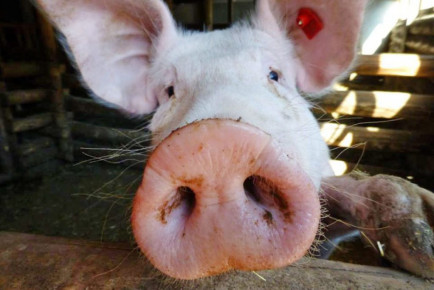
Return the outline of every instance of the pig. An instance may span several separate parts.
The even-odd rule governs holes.
[[[300,1],[258,0],[253,18],[226,29],[209,32],[188,32],[177,27],[165,2],[156,0],[38,0],[38,4],[64,35],[68,48],[85,84],[96,98],[133,115],[154,114],[149,126],[155,148],[146,162],[142,183],[135,196],[131,220],[133,232],[138,246],[153,265],[168,276],[180,279],[195,279],[234,270],[257,270],[283,267],[296,261],[306,254],[315,242],[323,209],[363,229],[371,240],[382,244],[385,257],[403,269],[428,278],[434,278],[433,233],[434,193],[402,179],[386,175],[371,176],[355,172],[340,177],[334,176],[329,163],[329,153],[316,120],[310,110],[313,103],[303,96],[318,96],[347,71],[353,62],[358,35],[367,1],[319,0]]]

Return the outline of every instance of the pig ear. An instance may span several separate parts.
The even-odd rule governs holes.
[[[367,0],[332,0],[328,1],[318,0],[292,0],[288,1],[272,0],[259,0],[257,5],[258,21],[261,26],[270,33],[276,35],[282,32],[289,38],[294,45],[295,53],[298,57],[297,70],[297,85],[304,92],[318,92],[332,84],[334,80],[344,73],[350,66],[354,57],[359,31],[363,18],[363,13]]]
[[[176,28],[170,12],[162,1],[155,0],[37,0],[41,7],[64,35],[84,81],[97,97],[116,105],[132,113],[138,114],[149,113],[157,106],[157,100],[148,85],[150,76],[149,71],[153,57],[170,46],[176,37]]]

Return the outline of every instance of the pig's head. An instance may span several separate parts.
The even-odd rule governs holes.
[[[39,0],[40,4],[63,33],[85,82],[97,97],[134,114],[145,114],[156,110],[150,126],[156,148],[148,160],[141,185],[134,201],[132,220],[134,234],[139,247],[152,263],[163,272],[176,278],[193,279],[234,269],[253,270],[281,267],[297,260],[307,252],[315,238],[320,218],[319,187],[322,176],[328,172],[328,150],[321,138],[318,126],[309,109],[309,104],[298,92],[316,93],[327,87],[347,69],[352,60],[365,1],[320,0],[300,1],[257,1],[257,11],[251,22],[242,23],[226,30],[203,33],[188,33],[177,29],[165,4],[156,0]]]

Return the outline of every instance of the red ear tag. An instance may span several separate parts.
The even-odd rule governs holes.
[[[306,8],[301,8],[298,15],[296,19],[296,25],[300,27],[303,31],[307,37],[308,39],[312,39],[314,37],[322,30],[324,26],[323,23],[319,17],[312,9]]]

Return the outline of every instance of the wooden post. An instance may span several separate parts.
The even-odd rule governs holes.
[[[73,150],[71,136],[71,131],[66,112],[63,92],[62,85],[62,80],[61,76],[63,69],[58,65],[54,65],[50,70],[50,75],[52,79],[52,94],[51,98],[52,106],[52,110],[54,122],[58,131],[59,137],[59,150],[62,158],[69,162],[73,162]]]
[[[228,0],[228,24],[231,25],[233,23],[234,19],[234,5],[233,0]]]
[[[7,128],[7,124],[6,115],[10,116],[10,111],[4,107],[6,96],[6,86],[5,82],[0,79],[0,183],[11,179],[15,171],[14,164],[14,159],[12,153],[13,147],[11,148],[12,143],[8,135]],[[14,141],[15,139],[11,140]]]
[[[205,22],[206,30],[208,31],[212,31],[213,29],[213,0],[205,0]]]
[[[55,33],[54,29],[50,23],[46,20],[44,16],[39,13],[37,13],[37,20],[41,37],[41,41],[43,42],[44,52],[45,59],[49,61],[50,62],[55,62],[58,60],[57,55],[57,45]]]
[[[389,47],[389,52],[396,53],[401,53],[405,51],[405,44],[407,36],[407,30],[406,21],[404,20],[399,20],[395,27],[391,31]]]
[[[8,137],[5,126],[4,121],[2,110],[2,108],[0,108],[0,183],[7,180],[11,178],[13,173],[13,160],[11,154],[11,149],[9,145]]]
[[[53,118],[59,138],[58,143],[60,155],[64,160],[71,162],[73,161],[73,150],[71,136],[71,132],[68,120],[66,114],[62,82],[62,75],[65,69],[62,65],[58,64],[57,49],[57,45],[54,28],[52,26],[42,15],[38,13],[38,21],[41,34],[45,50],[45,57],[49,62],[49,73],[51,80],[51,88],[52,90],[51,99]]]

